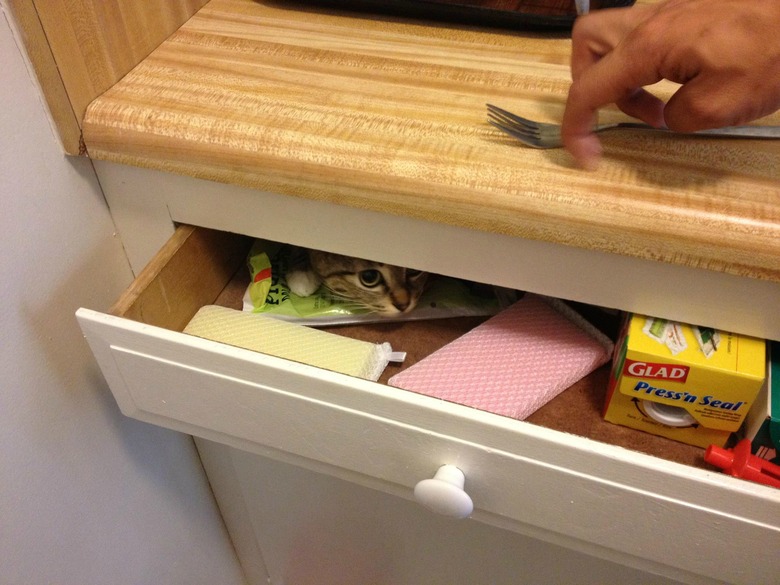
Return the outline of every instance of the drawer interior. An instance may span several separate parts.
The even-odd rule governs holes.
[[[113,315],[180,332],[202,306],[213,304],[241,310],[243,294],[250,281],[245,259],[254,240],[246,236],[190,226],[180,226],[172,237],[140,274],[110,310]],[[709,468],[703,459],[703,449],[609,423],[602,419],[601,414],[609,373],[608,363],[572,386],[529,417],[526,422],[638,451],[672,461],[698,467]],[[333,332],[371,342],[390,342],[393,348],[408,352],[404,364],[390,364],[378,383],[383,383],[402,368],[408,367],[473,328],[485,319],[480,317],[460,317],[425,321],[402,321],[332,327]]]

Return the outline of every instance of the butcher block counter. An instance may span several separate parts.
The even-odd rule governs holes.
[[[493,103],[524,116],[548,122],[560,122],[570,79],[568,64],[571,40],[563,33],[500,31],[336,12],[293,2],[257,2],[250,0],[212,0],[118,83],[89,105],[82,130],[90,157],[162,170],[268,191],[472,229],[780,283],[780,142],[691,138],[653,132],[619,131],[604,135],[605,157],[595,173],[578,170],[564,150],[536,150],[523,146],[486,123],[485,103]],[[601,121],[624,119],[616,109],[604,109]],[[762,122],[780,124],[777,114]],[[672,89],[659,85],[660,94]]]

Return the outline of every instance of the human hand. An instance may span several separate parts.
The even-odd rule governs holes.
[[[687,132],[723,126],[744,124],[780,109],[780,0],[666,0],[657,4],[603,10],[578,18],[572,34],[571,85],[562,124],[564,145],[582,168],[595,168],[601,153],[601,143],[591,131],[600,107],[613,103],[626,113],[654,126]],[[664,79],[681,84],[667,104],[643,88]]]

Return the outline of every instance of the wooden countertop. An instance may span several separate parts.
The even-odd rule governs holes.
[[[545,121],[560,121],[569,81],[569,40],[563,36],[487,30],[335,13],[283,1],[212,0],[122,80],[89,106],[82,129],[90,157],[176,172],[212,180],[465,227],[780,282],[780,142],[681,138],[653,133],[617,132],[604,136],[605,157],[597,172],[577,170],[563,150],[541,151],[524,147],[486,124],[485,102]],[[602,120],[624,118],[618,111],[603,110]],[[780,125],[779,114],[764,121]]]

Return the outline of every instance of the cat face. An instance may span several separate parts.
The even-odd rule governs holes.
[[[429,273],[375,262],[318,251],[310,251],[310,262],[312,270],[318,275],[324,285],[336,296],[350,300],[374,312],[390,315],[409,312],[415,307],[423,291]]]

